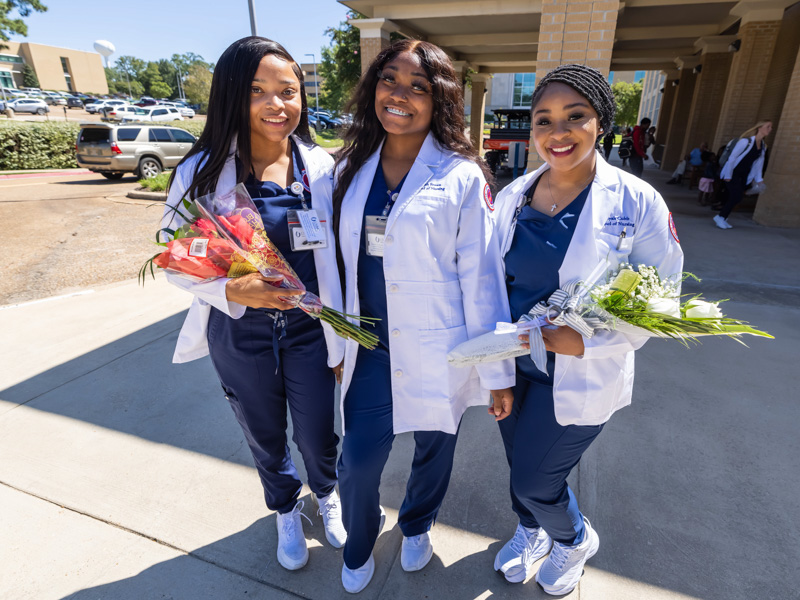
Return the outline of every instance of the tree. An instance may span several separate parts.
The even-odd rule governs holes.
[[[147,94],[155,98],[165,98],[170,96],[172,92],[172,88],[168,84],[163,81],[159,70],[158,63],[150,61],[147,65],[144,71],[138,79],[143,83]]]
[[[642,83],[631,83],[622,81],[612,84],[612,91],[614,95],[616,107],[616,124],[620,126],[634,126],[637,121],[642,92]]]
[[[9,41],[9,33],[15,33],[23,36],[27,36],[28,30],[23,18],[29,16],[33,11],[42,12],[47,12],[47,7],[38,0],[5,0],[0,2],[0,50],[7,48],[5,41]],[[20,18],[12,18],[11,15],[12,10],[16,10]]]
[[[319,74],[324,80],[324,84],[319,92],[319,104],[328,110],[339,111],[343,109],[361,75],[360,37],[358,28],[351,25],[347,22],[341,22],[338,28],[328,28],[325,33],[331,38],[331,45],[321,49],[321,62],[319,66]],[[347,19],[364,18],[353,11],[348,11]]]
[[[131,81],[135,80],[139,80],[146,67],[145,61],[134,57],[125,55],[116,59],[115,63],[115,67],[117,71],[124,75],[127,74],[127,76]]]
[[[185,79],[184,88],[184,92],[186,97],[190,103],[200,105],[200,110],[204,112],[207,107],[211,89],[212,73],[208,68],[200,64],[193,64],[189,69]]]
[[[36,74],[33,68],[29,65],[25,63],[23,70],[23,87],[29,87],[38,88],[40,87],[40,83]]]

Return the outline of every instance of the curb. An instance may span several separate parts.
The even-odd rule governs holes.
[[[125,195],[129,198],[142,200],[157,201],[166,201],[167,197],[167,192],[148,192],[132,190]]]

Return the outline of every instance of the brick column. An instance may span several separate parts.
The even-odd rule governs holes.
[[[380,52],[382,50],[390,45],[390,33],[399,29],[397,25],[388,19],[378,18],[373,19],[353,19],[347,22],[352,25],[359,28],[360,42],[361,74],[365,73],[370,64]]]
[[[717,148],[713,144],[715,138],[717,123],[716,117],[719,113],[722,104],[730,70],[732,55],[728,50],[729,44],[735,40],[735,36],[717,36],[699,39],[694,45],[703,52],[698,66],[701,70],[697,77],[689,115],[687,130],[682,147],[681,156],[704,143],[708,143],[711,151],[716,152]]]
[[[610,64],[618,13],[620,6],[619,0],[542,0],[542,10],[537,57],[536,80],[540,81],[551,70],[561,64],[576,63],[588,65],[598,69],[607,76],[610,70]],[[539,166],[543,163],[535,150],[531,138],[528,166],[529,171]]]
[[[473,147],[477,149],[479,153],[482,153],[483,127],[486,99],[486,83],[488,76],[475,73],[471,75],[471,101],[470,124],[470,137]]]
[[[785,99],[778,129],[775,135],[775,140],[770,152],[770,161],[764,177],[767,188],[765,192],[759,195],[753,219],[763,225],[800,228],[800,201],[797,194],[800,189],[800,125],[800,50],[798,52],[788,90]]]
[[[683,146],[687,131],[695,85],[697,76],[693,73],[693,68],[700,61],[691,57],[676,60],[680,63],[681,68],[670,120],[670,126],[665,139],[665,148],[661,164],[661,170],[673,171],[683,157]]]
[[[738,35],[741,47],[734,55],[717,125],[713,148],[719,147],[755,124],[760,118],[759,109],[783,15],[783,9],[774,9],[774,15],[765,10],[743,14]],[[755,16],[761,19],[772,16],[771,20],[752,20]]]
[[[671,83],[679,78],[679,72],[675,70],[673,71],[665,71],[665,80],[663,86],[663,93],[656,130],[656,136],[659,141],[663,142],[667,139],[671,124],[671,120],[672,112],[677,91],[676,87]]]

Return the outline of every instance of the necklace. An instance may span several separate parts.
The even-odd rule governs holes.
[[[547,181],[548,187],[548,191],[551,199],[553,203],[551,206],[550,211],[551,215],[558,207],[558,203],[556,202],[552,193],[550,182],[551,176],[548,170],[548,177]],[[583,190],[589,182],[595,177],[595,173],[593,171],[588,179],[586,179],[580,187],[579,189]]]

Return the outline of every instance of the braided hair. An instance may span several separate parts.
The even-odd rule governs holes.
[[[616,111],[616,105],[611,88],[606,79],[599,70],[585,65],[575,64],[565,64],[557,67],[545,75],[537,85],[532,98],[532,107],[535,107],[548,84],[555,82],[563,83],[571,87],[582,96],[587,99],[598,115],[600,125],[605,133],[610,131],[613,123]]]

